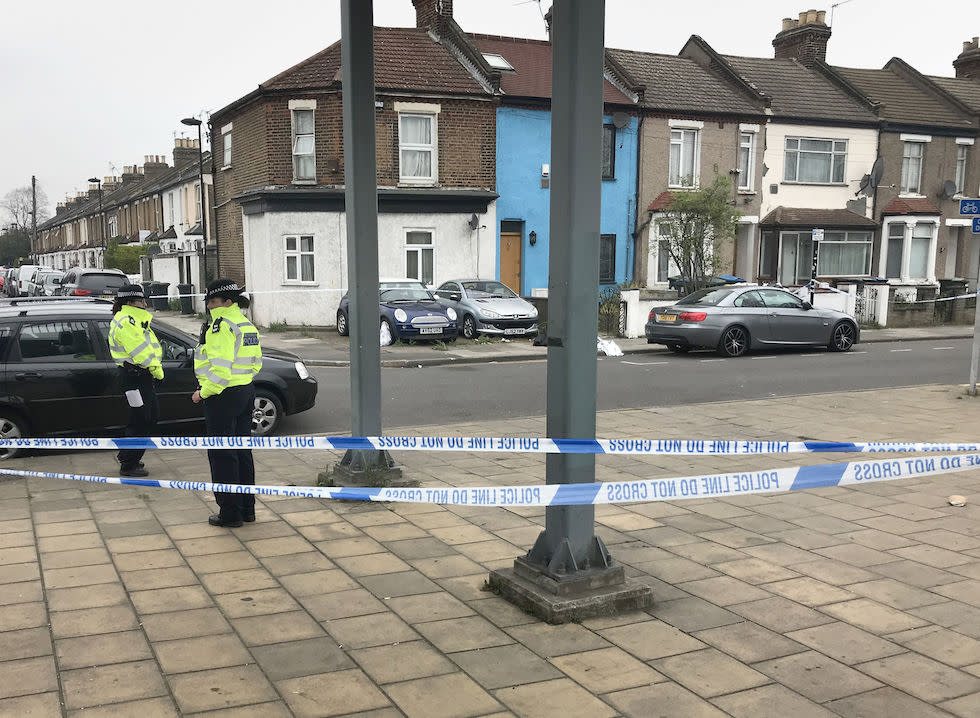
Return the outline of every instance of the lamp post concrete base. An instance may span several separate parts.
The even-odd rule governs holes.
[[[330,471],[321,472],[318,476],[317,485],[324,486],[351,487],[355,486],[374,487],[417,487],[421,482],[403,477],[402,470],[386,450],[348,450],[340,462],[334,465]]]
[[[555,572],[546,567],[531,561],[527,556],[515,560],[514,567],[490,572],[488,583],[490,589],[525,611],[551,624],[575,622],[588,618],[650,608],[654,601],[651,587],[626,577],[623,566],[614,562],[607,566],[578,570],[571,573]]]

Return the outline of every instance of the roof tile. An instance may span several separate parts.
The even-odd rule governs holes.
[[[943,101],[940,97],[921,88],[890,69],[861,69],[834,67],[836,71],[865,95],[874,101],[882,104],[879,115],[884,119],[893,122],[899,122],[957,127],[976,127],[976,120],[966,116],[948,101]]]
[[[846,209],[799,208],[779,206],[763,218],[759,225],[768,226],[795,227],[806,228],[816,227],[820,228],[841,227],[877,227],[876,223],[872,220]]]
[[[884,215],[913,215],[917,214],[932,215],[940,216],[941,212],[930,200],[923,198],[896,198],[886,206],[882,213]]]

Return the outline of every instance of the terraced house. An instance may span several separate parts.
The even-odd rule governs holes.
[[[259,85],[257,89],[211,115],[221,272],[254,289],[253,316],[259,323],[332,324],[347,281],[342,120],[341,47],[339,42]],[[452,17],[451,0],[415,0],[416,28],[375,28],[377,179],[379,190],[379,260],[381,276],[415,278],[430,284],[454,277],[497,277],[494,232],[484,230],[496,226],[494,97],[501,77],[469,43]],[[296,289],[306,290],[301,303],[289,294]]]

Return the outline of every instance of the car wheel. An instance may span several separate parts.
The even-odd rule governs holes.
[[[462,334],[466,339],[471,340],[476,339],[479,335],[474,317],[468,314],[464,318],[462,324]]]
[[[681,354],[687,354],[690,350],[690,346],[686,345],[676,344],[677,343],[667,345],[669,350],[674,353]]]
[[[392,324],[386,317],[382,317],[380,323],[380,336],[383,336],[386,327],[392,344],[397,341],[399,337]]]
[[[253,436],[265,436],[273,434],[278,428],[284,415],[282,403],[278,396],[271,390],[264,388],[256,388],[252,417],[252,428],[251,432]]]
[[[0,411],[0,438],[7,439],[13,439],[25,437],[27,427],[26,423],[20,415],[3,407]],[[22,454],[24,450],[13,448],[0,448],[0,460],[12,459]]]
[[[348,336],[349,332],[348,322],[346,314],[342,311],[338,309],[336,320],[338,334],[341,336]]]
[[[829,350],[837,352],[846,352],[853,348],[855,342],[856,332],[854,327],[850,322],[842,321],[834,327],[829,345]]]
[[[726,329],[718,345],[718,352],[724,356],[731,357],[739,357],[743,355],[748,351],[750,343],[750,339],[748,331],[743,327],[738,325],[734,325]]]

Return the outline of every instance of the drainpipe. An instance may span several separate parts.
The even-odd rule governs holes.
[[[642,127],[645,116],[641,112],[638,121],[637,134],[635,191],[634,193],[635,203],[636,221],[639,222],[639,199],[641,166],[640,166],[642,134]],[[638,270],[639,254],[638,250],[639,238],[643,230],[650,223],[650,217],[646,222],[634,231],[632,235],[633,245],[633,267],[631,281],[638,275]]]

